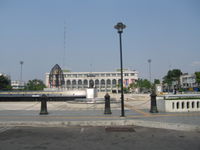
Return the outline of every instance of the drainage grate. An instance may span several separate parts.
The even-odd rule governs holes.
[[[127,127],[121,126],[113,126],[111,127],[105,127],[105,131],[108,132],[135,132],[134,128],[133,127],[129,127],[125,126]]]

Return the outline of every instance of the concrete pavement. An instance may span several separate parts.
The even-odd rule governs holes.
[[[97,126],[132,125],[147,127],[161,128],[177,130],[194,131],[200,131],[200,112],[178,113],[167,113],[161,112],[154,114],[149,113],[150,103],[149,97],[148,96],[144,97],[131,97],[125,99],[125,111],[126,117],[120,117],[121,113],[121,107],[119,101],[112,101],[111,106],[112,115],[104,115],[104,103],[103,99],[97,99],[93,101],[85,102],[87,101],[78,101],[56,102],[47,102],[49,115],[39,115],[40,109],[40,102],[0,102],[0,126],[58,126]]]
[[[195,132],[179,131],[162,129],[148,128],[132,126],[133,127],[82,127],[78,126],[62,127],[23,127],[8,127],[0,129],[0,150],[31,150],[35,149],[40,150],[81,150],[121,150],[183,150],[199,150],[200,146],[200,132]],[[128,131],[117,131],[113,129],[120,129],[118,128],[129,129]]]

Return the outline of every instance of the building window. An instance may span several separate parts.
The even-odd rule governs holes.
[[[91,78],[91,80],[89,80],[89,87],[92,88],[94,87],[94,82]]]
[[[95,87],[98,88],[99,88],[99,80],[97,80],[99,79],[95,80]]]
[[[88,81],[86,80],[83,81],[84,88],[87,88],[88,86]]]
[[[113,79],[112,82],[112,86],[115,88],[117,84],[116,81],[117,83],[116,79]]]
[[[111,74],[106,74],[107,77],[111,76],[109,75]]]
[[[78,74],[78,77],[82,77],[82,74]]]
[[[101,87],[104,88],[105,88],[105,80],[103,78],[101,81]]]
[[[121,86],[121,79],[118,80],[118,85]]]
[[[78,85],[82,85],[82,81],[80,80],[78,80]]]
[[[111,86],[111,80],[109,78],[107,81],[107,87],[110,88]]]
[[[131,76],[134,76],[136,74],[132,73],[131,72]]]
[[[72,88],[76,88],[76,80],[73,80],[72,83]]]
[[[72,77],[77,78],[77,74],[73,74]]]
[[[101,77],[105,77],[105,74],[101,74]]]

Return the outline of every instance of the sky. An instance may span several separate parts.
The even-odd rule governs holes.
[[[184,73],[193,73],[200,70],[200,0],[0,0],[0,73],[5,73],[11,76],[12,80],[20,80],[20,61],[24,61],[22,68],[22,77],[24,81],[35,79],[40,79],[44,80],[46,72],[50,72],[51,68],[57,63],[64,69],[68,69],[74,72],[82,72],[114,71],[120,67],[119,38],[117,31],[114,27],[118,22],[123,22],[126,26],[122,34],[123,60],[123,66],[128,69],[137,70],[140,78],[149,78],[149,66],[148,59],[151,59],[151,73],[152,79],[162,79],[170,69],[179,69]],[[66,27],[65,32],[66,37],[64,42],[64,26]]]

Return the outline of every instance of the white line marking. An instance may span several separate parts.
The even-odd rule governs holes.
[[[15,127],[0,127],[0,133],[2,133],[6,131],[14,128]]]

